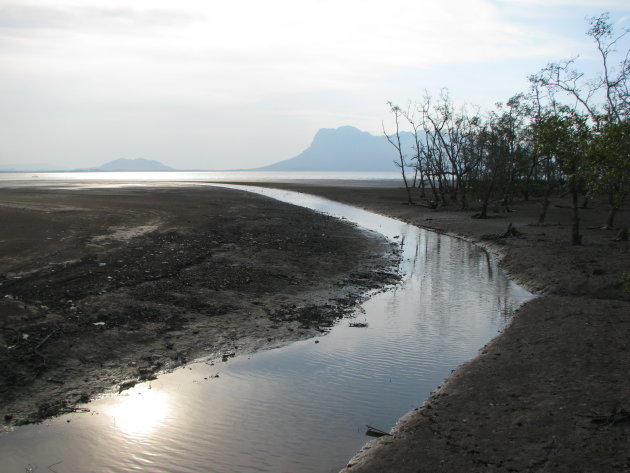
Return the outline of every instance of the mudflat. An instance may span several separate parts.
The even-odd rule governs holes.
[[[477,357],[461,366],[426,400],[418,398],[418,408],[405,416],[387,436],[370,442],[349,463],[344,472],[571,472],[630,472],[630,289],[621,276],[630,270],[630,242],[617,239],[618,230],[603,230],[608,208],[604,201],[594,200],[580,213],[584,245],[570,246],[570,212],[567,199],[553,198],[544,224],[537,224],[540,202],[517,202],[508,210],[496,205],[488,220],[471,218],[476,211],[462,211],[451,208],[436,210],[405,204],[404,190],[399,189],[283,184],[284,188],[300,190],[388,215],[431,230],[465,238],[483,245],[500,256],[502,267],[516,280],[541,296],[522,306],[505,331],[480,351]],[[630,212],[624,208],[617,216],[617,226],[627,228],[630,222]],[[516,231],[507,233],[509,223]]]
[[[0,408],[5,428],[74,410],[77,404],[107,390],[124,388],[202,356],[228,356],[314,335],[324,330],[356,304],[367,290],[397,281],[397,276],[390,272],[395,250],[383,237],[359,229],[350,224],[308,210],[240,191],[198,186],[194,187],[79,189],[0,189]]]
[[[286,340],[312,336],[354,304],[364,290],[396,279],[387,270],[393,251],[385,242],[352,226],[256,196],[217,189],[130,189],[71,191],[26,190],[0,191],[1,302],[0,397],[4,412],[16,414],[7,423],[31,421],[71,408],[79,401],[127,380],[144,379],[198,355],[253,350]],[[478,242],[501,257],[501,265],[512,277],[541,296],[519,309],[507,329],[470,361],[461,366],[426,400],[418,396],[418,408],[404,417],[389,435],[367,444],[343,471],[354,472],[630,472],[630,296],[621,275],[630,269],[630,245],[618,240],[616,231],[601,229],[608,209],[604,202],[595,200],[580,212],[585,244],[569,246],[570,212],[564,199],[553,199],[544,224],[537,224],[540,202],[517,202],[507,211],[497,205],[486,220],[470,218],[476,211],[436,210],[405,204],[404,189],[333,182],[263,184],[318,195],[404,220],[417,226]],[[618,226],[628,226],[630,212],[623,208],[616,217]]]

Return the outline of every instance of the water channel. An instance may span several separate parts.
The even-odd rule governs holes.
[[[375,293],[356,311],[353,319],[342,319],[327,335],[229,359],[197,362],[118,394],[110,394],[87,405],[91,412],[66,415],[40,424],[21,427],[0,437],[0,473],[45,472],[69,473],[146,471],[170,473],[337,472],[366,441],[365,424],[388,431],[402,415],[420,405],[453,369],[473,356],[505,326],[515,308],[534,296],[508,279],[488,252],[466,241],[426,231],[389,218],[313,196],[274,189],[248,188],[249,190],[351,221],[401,244],[401,284],[387,291]],[[367,328],[350,327],[351,321],[367,322]]]

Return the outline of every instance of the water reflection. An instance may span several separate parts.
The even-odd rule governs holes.
[[[169,401],[169,397],[163,392],[156,391],[147,386],[142,386],[128,391],[125,396],[119,396],[114,404],[105,409],[105,413],[109,415],[113,418],[115,425],[119,428],[122,433],[135,438],[141,438],[145,437],[157,429],[163,423],[170,411]]]

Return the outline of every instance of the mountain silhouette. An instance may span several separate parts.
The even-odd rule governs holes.
[[[131,159],[121,158],[107,163],[95,168],[91,168],[90,171],[101,171],[105,172],[122,171],[173,171],[175,170],[157,161],[144,159],[143,158]]]
[[[304,151],[295,157],[266,166],[254,169],[254,171],[394,171],[398,169],[393,162],[399,160],[397,151],[387,140],[384,135],[376,136],[351,126],[345,126],[335,129],[322,128],[317,132],[310,146]],[[408,156],[412,155],[413,134],[403,131],[401,138],[403,152]]]

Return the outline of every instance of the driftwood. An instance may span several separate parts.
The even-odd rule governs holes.
[[[52,330],[49,334],[36,345],[33,350],[35,351],[37,350],[47,342],[51,337],[53,335],[60,330],[57,327],[56,329]]]
[[[368,323],[366,322],[351,322],[349,325],[349,327],[363,328],[368,327]]]
[[[417,203],[416,205],[426,208],[434,210],[438,208],[439,204],[439,203],[432,200],[428,200],[423,203]]]
[[[511,237],[519,237],[523,234],[515,228],[512,223],[509,223],[507,228],[505,232],[501,234],[490,234],[482,235],[481,239],[486,240],[495,241]]]
[[[502,238],[506,238],[512,236],[517,237],[521,235],[521,232],[520,232],[514,227],[512,223],[509,223],[507,228],[505,232],[501,235]]]
[[[53,469],[53,467],[58,465],[64,462],[63,461],[62,459],[61,461],[59,461],[50,465],[48,465],[47,469],[52,472],[54,473],[58,473],[57,470]]]
[[[616,406],[612,411],[610,415],[600,415],[592,416],[591,419],[592,422],[599,425],[606,425],[610,426],[615,425],[622,423],[630,422],[630,413],[621,406]]]
[[[366,435],[374,437],[390,436],[392,435],[388,433],[379,429],[373,427],[369,425],[366,425],[367,431],[366,430]]]

